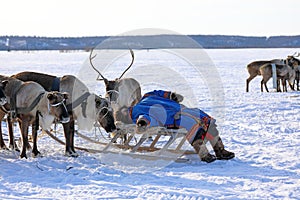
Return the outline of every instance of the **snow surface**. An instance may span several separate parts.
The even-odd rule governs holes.
[[[189,85],[193,90],[193,95],[197,97],[196,104],[217,119],[220,134],[226,147],[236,153],[236,158],[228,161],[218,161],[208,164],[200,161],[196,155],[187,156],[191,160],[187,163],[178,163],[172,162],[162,167],[158,161],[147,162],[141,159],[133,160],[121,154],[109,158],[112,162],[107,162],[103,155],[84,152],[78,150],[79,158],[64,157],[64,147],[45,135],[40,134],[38,145],[43,157],[23,159],[18,158],[18,152],[4,150],[0,151],[0,164],[2,168],[0,172],[0,199],[161,199],[299,199],[300,191],[300,169],[299,153],[300,133],[299,129],[300,93],[289,91],[285,93],[260,93],[260,76],[253,80],[250,84],[250,93],[245,93],[245,85],[248,74],[245,66],[252,61],[263,59],[283,58],[294,53],[297,49],[219,49],[217,50],[205,50],[215,65],[221,79],[216,78],[215,85],[210,85],[209,79],[202,77],[198,83],[194,68],[187,67],[185,61],[173,59],[165,59],[164,52],[159,51],[159,56],[154,56],[145,51],[135,51],[137,66],[148,66],[136,78],[141,82],[144,92],[159,87],[175,89],[179,93],[184,92]],[[65,74],[73,74],[77,76],[88,76],[89,70],[86,65],[89,54],[85,52],[62,53],[55,51],[39,51],[35,52],[0,52],[0,67],[2,75],[10,75],[26,70],[43,72],[61,76]],[[166,74],[173,65],[186,66],[174,75],[182,75],[190,84],[182,86],[172,74]],[[166,72],[160,67],[161,71],[153,81],[145,80],[154,68],[156,63],[162,66],[169,65]],[[119,70],[107,71],[106,77],[115,78],[121,74]],[[123,67],[128,65],[130,57],[113,61]],[[103,83],[97,82],[96,93],[104,94]],[[212,87],[221,88],[220,93],[210,94]],[[7,133],[6,124],[2,121],[3,131],[7,139]],[[190,105],[195,105],[191,95],[191,102],[187,98],[186,103]],[[19,129],[15,125],[14,130],[18,139]],[[82,144],[81,139],[76,137],[75,144]],[[127,162],[133,162],[131,166],[123,165]],[[89,85],[89,81],[95,78],[85,79]],[[167,80],[170,75],[173,80]],[[57,135],[63,139],[62,134]],[[214,102],[217,97],[218,101]]]

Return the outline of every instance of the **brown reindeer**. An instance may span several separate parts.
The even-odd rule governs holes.
[[[256,76],[261,75],[260,70],[259,70],[262,65],[267,64],[275,63],[280,64],[284,62],[284,60],[278,59],[274,59],[272,60],[256,61],[252,62],[247,65],[247,70],[249,74],[249,76],[246,80],[246,92],[249,92],[249,85],[250,81],[256,77]]]
[[[142,97],[140,84],[135,79],[131,78],[122,78],[123,76],[129,69],[132,65],[134,61],[134,54],[132,50],[130,49],[132,60],[130,64],[126,69],[121,75],[120,77],[115,79],[116,80],[109,80],[104,77],[100,72],[101,71],[97,70],[92,61],[96,56],[92,56],[93,52],[93,49],[91,52],[89,57],[90,63],[93,69],[98,73],[98,77],[97,80],[103,80],[105,84],[106,88],[106,96],[110,101],[114,111],[114,116],[116,121],[122,121],[122,119],[115,113],[119,112],[122,108],[127,107],[129,107],[135,105],[141,98]],[[99,78],[101,75],[101,79]],[[125,124],[126,122],[123,121]]]
[[[77,157],[78,155],[75,150],[74,145],[75,121],[76,119],[79,129],[85,130],[89,130],[93,127],[95,122],[97,122],[108,132],[113,132],[117,129],[114,123],[113,112],[109,101],[94,94],[90,93],[86,85],[74,76],[70,75],[66,75],[60,78],[51,75],[34,72],[22,72],[12,76],[13,77],[25,81],[34,81],[38,83],[44,87],[46,91],[58,90],[62,92],[69,92],[69,97],[66,103],[68,111],[70,115],[70,122],[63,124],[64,131],[66,143],[65,148],[65,155],[70,156]]]
[[[291,86],[294,82],[295,78],[295,71],[294,66],[290,66],[289,64],[275,64],[276,70],[277,79],[282,79],[282,83],[283,85],[284,91],[287,91],[286,86],[286,78]],[[264,85],[267,92],[269,92],[267,85],[268,80],[273,76],[272,68],[272,64],[271,63],[267,63],[260,67],[260,72],[263,78],[261,82],[261,92],[263,92],[263,85]]]
[[[28,144],[28,129],[29,125],[34,125],[32,136],[33,136],[33,147],[32,152],[35,157],[40,153],[37,147],[37,132],[39,124],[44,130],[49,129],[55,118],[59,119],[61,123],[67,123],[70,119],[64,102],[68,97],[68,93],[52,92],[46,92],[43,87],[38,84],[34,82],[23,82],[17,79],[9,77],[5,78],[1,75],[2,82],[0,83],[0,87],[4,92],[9,102],[5,106],[5,110],[9,111],[12,116],[16,118],[19,122],[21,132],[22,144],[22,150],[20,154],[20,158],[27,158],[26,151]],[[2,132],[0,138],[2,145],[3,143]],[[4,117],[3,113],[1,116]]]
[[[296,82],[297,91],[299,91],[300,90],[299,86],[300,78],[300,60],[294,57],[299,57],[300,55],[300,54],[299,52],[296,56],[296,53],[292,55],[287,57],[287,62],[288,60],[289,64],[294,66],[296,72],[295,83],[292,85],[294,86]]]

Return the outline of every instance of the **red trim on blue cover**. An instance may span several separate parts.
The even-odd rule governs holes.
[[[132,119],[132,115],[133,107],[130,107],[129,110],[129,114],[131,119]]]
[[[170,93],[172,92],[165,91],[163,95],[163,97],[169,99],[170,97]]]

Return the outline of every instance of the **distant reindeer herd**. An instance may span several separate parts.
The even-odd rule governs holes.
[[[7,119],[9,139],[9,149],[20,151],[15,143],[12,124],[16,120],[19,124],[22,142],[21,158],[27,158],[26,149],[30,147],[28,136],[28,129],[31,124],[32,128],[32,136],[33,140],[32,155],[37,157],[40,153],[37,147],[37,134],[39,127],[45,130],[49,129],[54,122],[60,122],[63,126],[65,141],[65,155],[75,157],[79,156],[75,150],[74,140],[75,124],[75,120],[80,130],[90,130],[96,122],[108,133],[114,133],[118,132],[117,122],[132,123],[120,117],[120,112],[137,103],[141,98],[141,88],[139,82],[132,78],[122,78],[133,64],[134,60],[134,52],[130,49],[132,61],[120,77],[113,80],[109,80],[103,76],[99,70],[94,66],[93,61],[97,54],[93,55],[93,49],[90,53],[89,59],[91,67],[99,74],[97,80],[104,81],[106,89],[105,98],[89,92],[88,88],[83,82],[73,75],[66,75],[62,77],[57,77],[52,75],[33,72],[22,72],[9,77],[0,75],[0,120]],[[277,85],[277,92],[281,91],[280,84],[280,80],[283,87],[283,91],[287,91],[286,81],[292,90],[300,90],[299,86],[300,72],[300,60],[296,58],[300,56],[296,53],[284,59],[279,59],[255,61],[247,65],[249,76],[246,81],[246,92],[249,92],[249,84],[254,77],[262,75],[261,88],[263,92],[263,86],[268,93],[267,83],[274,73],[276,73]],[[8,149],[5,144],[2,134],[2,127],[0,122],[0,149]]]
[[[287,92],[287,87],[286,82],[288,81],[291,90],[295,90],[295,84],[298,92],[300,90],[299,86],[300,72],[300,60],[295,57],[299,57],[300,54],[294,53],[293,55],[289,55],[286,59],[278,59],[268,60],[256,61],[252,62],[247,65],[247,69],[249,74],[249,76],[246,81],[246,92],[249,92],[249,82],[257,76],[260,75],[262,76],[261,85],[261,92],[263,92],[263,86],[268,93],[269,91],[267,86],[267,82],[275,75],[276,75],[277,88],[276,89],[277,92],[281,92],[280,83],[281,82],[284,92]]]

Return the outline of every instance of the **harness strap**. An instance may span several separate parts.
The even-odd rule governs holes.
[[[51,91],[60,91],[60,78],[59,77],[55,77],[53,80],[52,84]]]
[[[10,96],[10,113],[12,118],[16,118],[18,112],[18,108],[16,106],[16,99],[17,95],[16,95],[19,90],[25,85],[22,84],[20,85],[17,86],[19,87],[15,87],[12,91],[11,95]]]
[[[77,106],[81,105],[82,109],[83,116],[86,118],[86,109],[87,101],[86,101],[88,97],[89,95],[90,97],[90,93],[88,92],[86,92],[78,98],[73,102],[67,105],[66,106],[66,107],[68,111],[72,111],[72,109],[77,107]]]
[[[7,113],[11,110],[5,106],[9,105],[10,104],[6,104],[2,106],[1,105],[0,110],[1,110],[5,113]]]

